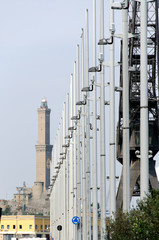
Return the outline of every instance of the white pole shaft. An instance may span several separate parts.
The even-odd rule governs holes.
[[[92,188],[93,194],[93,238],[94,240],[98,240],[98,222],[97,203],[97,162],[97,122],[96,118],[97,114],[97,109],[96,94],[97,96],[96,89],[96,84],[95,86],[96,80],[96,73],[94,73],[93,76],[94,83],[93,98],[93,133],[92,152],[92,184],[93,190]],[[93,66],[96,66],[96,0],[93,0]]]
[[[123,17],[122,15],[123,21],[123,70],[123,211],[125,212],[129,212],[130,204],[130,162],[129,143],[129,87],[128,68],[128,11],[127,9],[123,9]],[[127,0],[125,1],[126,7],[128,3]]]
[[[91,219],[90,200],[90,130],[89,107],[89,100],[88,100],[87,101],[86,108],[86,183],[87,201],[87,215],[86,213],[87,221],[87,240],[90,240],[91,226]],[[85,42],[85,86],[88,87],[89,85],[89,75],[88,71],[89,67],[89,38],[88,13],[88,8],[86,11],[86,24],[85,29],[86,27]],[[87,92],[87,98],[88,99],[89,95],[89,92]]]
[[[62,239],[64,239],[65,225],[64,212],[65,214],[65,176],[64,172],[65,168],[64,163],[65,165],[65,160],[62,159],[61,162],[62,163],[61,166],[60,172],[61,176],[60,183],[64,183],[61,185],[63,185],[61,189],[61,225],[63,226],[63,230],[61,236],[62,234]],[[65,129],[65,102],[64,102],[62,114],[62,124],[61,128],[62,126],[61,133],[62,131],[61,135],[62,137],[61,141],[62,152],[63,153],[65,152],[63,147],[62,146],[63,145],[65,140],[64,138],[65,132],[64,133]],[[63,154],[62,157],[65,157],[65,154]]]
[[[149,167],[148,150],[149,146],[148,145],[148,91],[147,70],[147,1],[143,0],[141,0],[141,41],[140,39],[141,47],[141,75],[140,80],[141,84],[140,91],[140,116],[141,114],[140,123],[140,148],[141,158],[140,163],[141,161],[140,170],[140,188],[141,190],[140,195],[142,200],[145,197],[148,192],[149,174]]]
[[[82,106],[82,118],[81,122],[82,140],[82,175],[82,212],[83,220],[82,239],[84,240],[88,239],[86,238],[87,230],[86,213],[86,169],[85,152],[85,106]],[[81,77],[82,89],[84,86],[84,33],[82,28],[81,43]],[[82,99],[84,98],[84,94],[82,94]]]
[[[64,163],[64,167],[63,165],[64,169],[63,179],[64,181],[64,240],[67,240],[67,189],[66,191],[67,187],[66,188],[67,181],[67,177],[66,179],[67,173],[66,171],[67,167],[66,165],[67,163],[65,158]],[[66,132],[66,103],[64,103],[64,107],[63,120],[63,144],[66,144],[66,138],[65,140]],[[63,151],[64,153],[64,150]],[[65,156],[66,158],[66,155]]]
[[[101,172],[100,179],[100,191],[101,211],[101,239],[104,239],[106,235],[106,172],[105,144],[105,104],[104,106],[105,98],[105,90],[104,67],[103,67],[101,72],[100,73],[100,174]],[[100,0],[100,39],[103,39],[104,37],[104,0]],[[100,45],[100,53],[102,53],[103,54],[103,58],[104,60],[104,46],[102,45]]]
[[[73,143],[74,155],[73,159],[74,173],[74,191],[73,196],[74,194],[73,198],[74,202],[74,216],[77,216],[77,158],[76,145],[77,133],[75,129],[73,132]],[[74,95],[73,93],[74,97],[74,112],[73,116],[76,116],[77,113],[76,108],[77,92],[76,74],[76,60],[74,63]],[[74,231],[74,240],[78,239],[77,238],[77,226],[75,225],[73,225]]]
[[[114,213],[116,212],[116,183],[115,179],[116,171],[116,167],[115,160],[116,162],[115,153],[115,90],[114,92],[115,82],[114,63],[114,40],[113,42],[110,46],[110,137],[109,142],[110,140],[109,147],[110,148],[109,151],[110,156],[109,158],[110,164],[109,162],[110,168],[110,204],[109,202],[110,208],[110,214],[112,218]],[[112,35],[112,29],[114,22],[114,10],[110,8],[110,28],[110,32]],[[110,1],[110,7],[113,3],[115,1],[111,0]]]
[[[67,183],[66,185],[67,187],[67,191],[66,189],[67,193],[67,239],[69,239],[69,224],[70,226],[69,217],[69,201],[70,197],[69,184],[70,172],[69,174],[70,169],[69,164],[69,157],[70,155],[68,150],[67,155],[67,177],[66,175],[67,179]],[[66,112],[67,110],[66,119],[66,135],[68,135],[69,131],[68,133],[69,121],[69,93],[67,93],[67,108]]]
[[[61,147],[60,149],[61,137],[61,130],[60,132],[61,126],[61,122],[59,123],[58,136],[58,158],[57,162],[59,163],[60,161],[59,156],[60,158],[60,151]],[[59,226],[60,224],[60,219],[59,221],[60,212],[61,208],[60,210],[60,191],[57,192],[58,198],[58,202],[57,200],[58,205],[57,212],[58,210],[57,215],[57,222]],[[58,171],[57,182],[57,190],[60,186],[59,181],[59,173]],[[60,169],[56,170],[59,171],[59,170]],[[59,167],[59,164],[58,165]]]
[[[80,219],[80,222],[77,230],[78,230],[77,234],[78,238],[76,239],[81,240],[81,199],[80,201],[81,195],[81,171],[80,154],[80,125],[78,120],[77,127],[77,159],[77,215]],[[79,45],[77,45],[77,66],[76,70],[77,86],[77,103],[80,99],[80,89],[79,72]]]
[[[73,150],[73,138],[71,138],[70,143],[70,155],[69,159],[70,163],[70,180],[69,178],[70,182],[70,202],[69,213],[70,217],[69,222],[69,239],[72,240],[73,240],[74,236],[73,235],[73,226],[71,225],[72,219],[72,218],[74,215],[74,203],[73,199],[74,187],[74,166],[73,161],[74,157]],[[71,77],[70,81],[71,79],[70,88],[70,120],[73,115],[73,76],[71,73]],[[71,124],[72,126],[72,123]]]

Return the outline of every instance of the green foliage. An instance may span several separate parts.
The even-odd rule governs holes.
[[[2,215],[11,215],[12,214],[11,209],[11,208],[8,204],[3,212],[2,210]]]
[[[151,194],[150,194],[143,200],[139,202],[137,208],[130,211],[130,213],[124,213],[120,210],[118,211],[114,217],[114,219],[110,219],[110,222],[108,226],[108,239],[117,240],[150,240],[148,239],[155,240],[159,240],[159,191],[155,190],[153,190]]]

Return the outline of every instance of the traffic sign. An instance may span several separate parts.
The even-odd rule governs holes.
[[[74,216],[72,219],[72,223],[76,225],[80,223],[80,218],[78,216]]]
[[[60,225],[58,225],[57,228],[58,231],[61,231],[62,230],[62,226]]]

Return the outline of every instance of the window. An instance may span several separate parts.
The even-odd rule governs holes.
[[[47,229],[47,225],[45,225],[45,229]]]
[[[19,229],[22,229],[22,225],[19,225]]]
[[[32,229],[32,225],[29,225],[29,229]]]
[[[10,225],[7,225],[7,229],[10,229]]]
[[[4,225],[1,225],[1,229],[4,229]]]
[[[41,225],[41,229],[43,229],[43,225]]]
[[[37,225],[35,225],[35,229],[37,230]]]
[[[15,229],[15,225],[13,225],[13,229]]]

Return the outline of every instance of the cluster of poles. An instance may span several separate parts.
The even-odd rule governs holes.
[[[93,67],[89,68],[89,24],[88,9],[86,13],[85,29],[82,29],[81,38],[81,44],[77,46],[77,57],[74,63],[74,72],[70,76],[70,91],[67,95],[66,102],[64,102],[62,115],[55,141],[54,146],[51,168],[50,197],[50,231],[52,238],[56,239],[79,240],[94,239],[107,239],[106,222],[106,155],[105,120],[105,106],[109,104],[109,186],[109,211],[111,218],[116,211],[116,158],[115,135],[115,90],[123,91],[123,212],[129,212],[130,204],[130,177],[129,173],[130,169],[129,142],[129,91],[128,68],[128,9],[129,1],[127,0],[117,4],[110,0],[110,39],[104,39],[104,0],[100,0],[100,31],[98,64],[97,65],[96,47],[97,43],[96,38],[96,0],[93,0],[93,49],[92,53]],[[147,48],[146,50],[147,42],[147,4],[145,0],[141,0],[141,88],[141,93],[142,97],[141,104],[141,117],[142,125],[141,148],[140,152],[142,169],[141,174],[141,197],[143,198],[148,191],[148,100],[146,95],[147,91],[145,81],[147,78]],[[115,87],[115,78],[114,41],[115,35],[114,12],[116,8],[122,10],[122,21],[123,35],[122,33],[123,46],[122,53],[123,85],[122,89]],[[106,84],[105,79],[104,45],[109,45],[110,52],[109,71],[109,77],[110,81]],[[109,87],[109,102],[105,100],[105,88]],[[79,217],[80,221],[77,225],[71,221],[74,216]],[[144,80],[143,86],[142,79]]]

